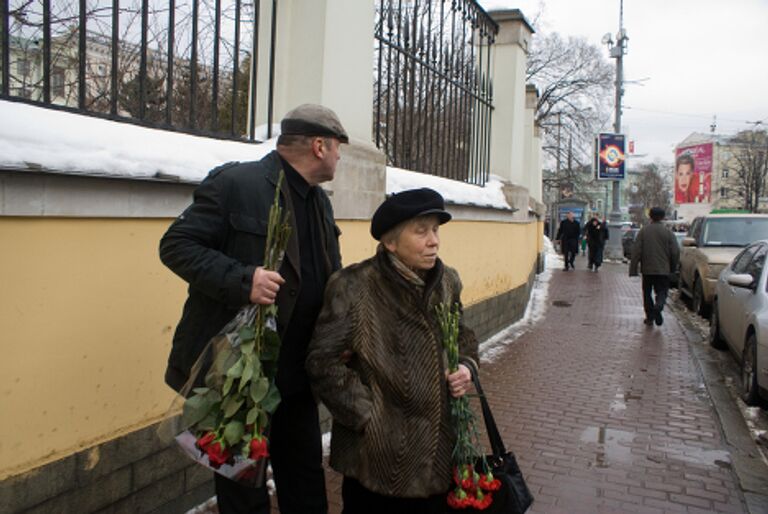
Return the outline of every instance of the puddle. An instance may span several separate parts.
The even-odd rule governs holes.
[[[636,460],[645,459],[660,464],[671,462],[680,462],[727,469],[731,468],[731,460],[729,452],[722,450],[708,450],[686,445],[681,443],[673,443],[657,445],[650,443],[652,454],[645,456],[631,454],[631,448],[639,435],[634,432],[610,429],[603,427],[588,427],[580,434],[580,440],[586,448],[594,447],[594,461],[589,463],[589,467],[604,468],[610,467],[612,463],[630,464]],[[617,399],[614,403],[618,406],[621,401]]]

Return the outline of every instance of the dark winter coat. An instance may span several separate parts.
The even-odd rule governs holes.
[[[581,228],[578,221],[574,220],[568,220],[567,218],[562,220],[559,226],[556,238],[556,240],[564,241],[571,240],[578,240],[581,234]]]
[[[451,303],[460,301],[461,284],[457,272],[438,261],[425,280],[426,285],[422,288],[407,281],[394,267],[381,245],[374,257],[339,271],[328,282],[325,300],[308,353],[307,366],[314,392],[326,405],[333,416],[330,464],[337,471],[360,482],[365,488],[380,494],[404,498],[423,497],[446,492],[451,479],[452,453],[455,437],[450,414],[445,361],[440,330],[436,321],[435,308],[440,302]],[[477,360],[477,342],[472,332],[461,324],[459,338],[460,353]],[[343,358],[344,352],[351,352],[351,359]]]
[[[608,238],[608,229],[606,224],[596,218],[593,218],[586,224],[584,232],[587,242],[590,247],[596,247],[603,246]]]
[[[638,272],[638,264],[640,264],[642,275],[668,275],[677,271],[679,262],[679,245],[674,235],[662,222],[653,222],[641,229],[637,235],[632,247],[632,255],[629,272],[631,276],[636,276]]]
[[[189,378],[191,368],[207,343],[249,300],[255,268],[263,264],[269,210],[273,202],[282,163],[278,152],[272,152],[258,162],[230,163],[213,170],[195,191],[193,203],[172,224],[160,242],[161,261],[189,284],[188,295],[174,338],[165,377],[167,383],[178,391]],[[276,298],[279,330],[283,333],[290,320],[301,283],[299,246],[295,221],[291,217],[292,229],[284,261],[279,272],[285,280]],[[326,194],[319,189],[318,212],[330,274],[341,267],[338,239],[338,230],[334,222],[332,207]],[[282,205],[290,211],[292,202],[287,182],[283,180],[280,197]]]

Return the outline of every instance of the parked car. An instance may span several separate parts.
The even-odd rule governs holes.
[[[768,240],[763,240],[749,246],[736,256],[732,263],[723,270],[716,284],[710,327],[710,342],[713,347],[720,349],[729,348],[740,362],[742,369],[742,397],[748,405],[756,405],[760,398],[768,399],[768,272],[765,265],[768,254]]]
[[[708,317],[715,292],[715,287],[720,273],[745,246],[757,240],[768,238],[768,215],[752,214],[717,214],[698,217],[693,220],[687,236],[683,240],[680,261],[680,291],[690,297],[693,310],[703,316]]]
[[[639,230],[638,228],[628,228],[622,235],[622,242],[623,254],[626,259],[631,259],[632,246]]]

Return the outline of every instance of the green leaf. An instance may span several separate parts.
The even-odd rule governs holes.
[[[244,398],[237,396],[230,396],[225,399],[223,405],[222,405],[224,412],[225,417],[229,418],[234,416],[238,411],[244,402]]]
[[[263,410],[259,413],[259,420],[258,427],[263,430],[268,424],[269,420],[269,416],[267,412]]]
[[[281,400],[280,394],[276,386],[272,383],[269,388],[267,394],[262,401],[261,406],[265,411],[271,414],[274,413]]]
[[[199,395],[196,395],[189,398],[184,402],[182,414],[182,426],[188,428],[206,417],[214,402],[211,402],[204,397]]]
[[[251,399],[256,405],[263,400],[267,394],[269,387],[269,380],[265,377],[260,377],[260,378],[252,382],[250,387],[249,394]]]
[[[266,361],[270,361],[277,360],[279,355],[280,343],[280,338],[276,332],[269,330],[265,330],[264,337],[264,342],[261,355],[261,360]]]
[[[194,388],[193,391],[196,394],[200,395],[204,395],[209,392],[210,388],[206,387],[197,387],[199,388]]]
[[[242,376],[243,371],[244,367],[244,361],[242,357],[237,360],[237,362],[227,370],[226,375],[228,377],[238,378]]]
[[[212,431],[216,429],[218,424],[217,419],[217,414],[216,409],[212,409],[207,416],[197,423],[197,428],[203,431]]]
[[[230,391],[234,381],[234,377],[227,377],[227,378],[223,386],[222,393],[222,395],[227,396]]]
[[[252,408],[251,408],[247,414],[246,419],[246,424],[252,424],[256,422],[258,418],[260,413],[262,412],[260,406],[257,405]]]
[[[243,422],[238,421],[230,421],[225,427],[223,434],[224,438],[230,447],[234,446],[240,442],[243,436],[245,431]]]
[[[250,341],[240,345],[241,352],[245,355],[252,354],[254,350],[255,345],[255,341]]]
[[[230,348],[228,345],[223,345],[218,352],[212,368],[217,374],[222,375],[235,363],[237,356]]]
[[[240,329],[239,334],[240,339],[242,344],[243,343],[248,341],[252,341],[255,337],[255,331],[253,327],[249,326],[245,326]]]

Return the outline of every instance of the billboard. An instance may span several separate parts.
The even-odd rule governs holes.
[[[625,177],[625,136],[622,134],[602,133],[597,136],[596,143],[596,162],[597,180],[623,180]]]
[[[709,203],[711,195],[711,183],[713,152],[713,143],[707,143],[676,148],[675,178],[674,182],[675,198],[675,204],[696,203]]]

